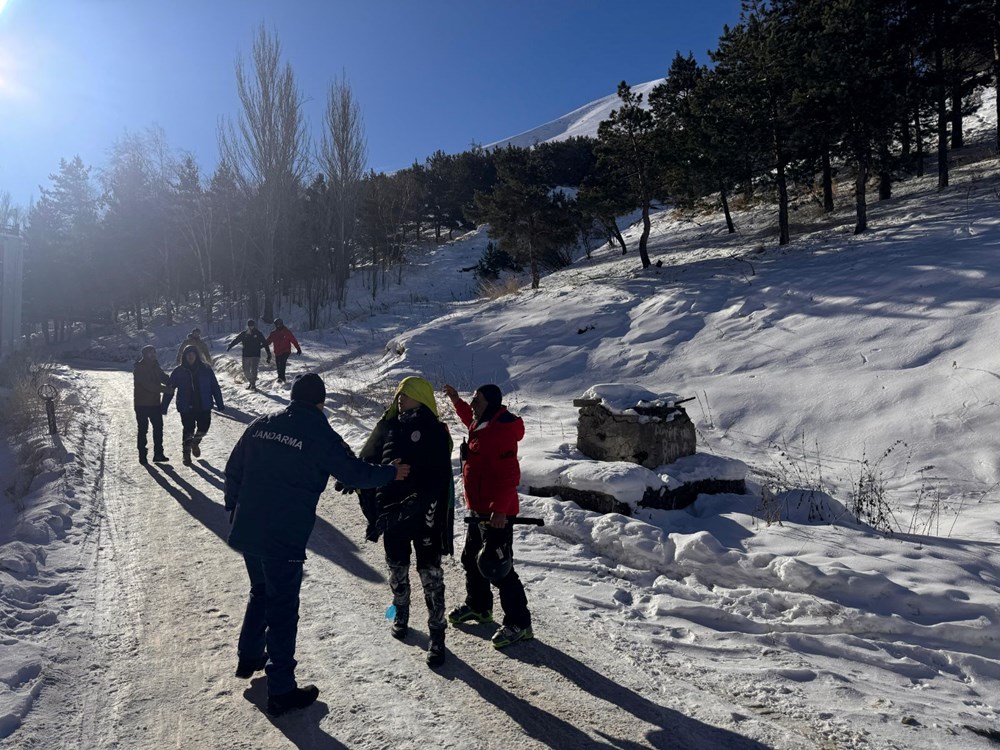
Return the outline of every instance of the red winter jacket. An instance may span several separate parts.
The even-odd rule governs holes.
[[[520,470],[517,455],[517,443],[524,437],[525,429],[522,419],[509,413],[506,407],[501,406],[489,421],[477,427],[471,406],[460,399],[453,399],[453,404],[460,419],[470,429],[467,453],[463,466],[463,478],[467,505],[472,511],[482,514],[497,512],[515,516],[519,510],[517,487],[520,481]]]
[[[274,329],[267,338],[267,343],[273,347],[273,351],[275,356],[290,354],[293,344],[300,355],[301,353],[301,348],[296,338],[287,327],[282,327]]]

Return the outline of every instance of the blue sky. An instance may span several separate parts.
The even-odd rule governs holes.
[[[256,26],[262,22],[279,37],[306,100],[311,132],[317,136],[329,83],[344,71],[362,105],[369,142],[369,167],[393,171],[440,150],[457,153],[475,143],[489,143],[523,132],[614,91],[619,80],[640,83],[662,77],[677,49],[705,62],[724,25],[738,21],[740,0],[702,0],[698,2],[606,0],[184,0],[6,0],[0,0],[0,187],[24,206],[58,167],[59,159],[78,155],[99,170],[116,138],[156,125],[164,129],[171,149],[191,152],[207,173],[217,164],[216,130],[220,117],[238,114],[234,61],[249,54]]]

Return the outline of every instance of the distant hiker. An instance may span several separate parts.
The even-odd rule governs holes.
[[[168,377],[159,364],[155,347],[147,344],[141,351],[141,357],[133,365],[134,392],[134,407],[137,423],[137,445],[140,465],[147,465],[147,438],[149,425],[152,424],[154,452],[153,462],[165,462],[169,460],[164,454],[163,443],[163,415],[161,411],[161,395],[170,383]]]
[[[447,619],[454,624],[476,621],[484,624],[493,621],[491,584],[497,587],[504,613],[503,626],[491,637],[494,648],[503,648],[517,641],[532,639],[531,618],[523,585],[512,565],[513,526],[509,522],[519,511],[518,485],[521,478],[516,446],[525,434],[524,423],[503,406],[501,389],[492,383],[479,387],[474,393],[470,404],[462,400],[453,386],[445,385],[442,390],[450,398],[458,416],[469,429],[469,435],[460,448],[466,505],[482,523],[469,523],[461,559],[466,575],[466,598],[464,603],[450,612]],[[483,546],[503,549],[504,566],[489,568],[490,556],[476,560]]]
[[[320,693],[314,685],[298,688],[294,673],[299,601],[306,547],[315,523],[317,504],[330,476],[351,487],[372,488],[407,478],[411,467],[405,465],[375,466],[358,459],[326,419],[323,409],[326,395],[324,383],[318,375],[306,374],[293,381],[290,405],[283,410],[257,419],[248,427],[234,447],[225,468],[225,508],[230,511],[231,531],[227,543],[243,555],[250,581],[250,592],[239,639],[236,677],[245,679],[262,669],[266,670],[268,690],[267,712],[274,716],[311,705]]]
[[[266,339],[266,343],[272,346],[277,370],[277,381],[286,382],[286,364],[291,352],[291,348],[294,344],[298,355],[303,354],[300,345],[293,333],[285,326],[281,318],[276,318],[273,324],[275,328]]]
[[[238,344],[242,344],[242,359],[243,371],[247,381],[247,389],[256,390],[257,374],[262,350],[266,351],[266,360],[269,364],[271,360],[271,353],[266,340],[262,333],[257,329],[254,320],[249,319],[245,330],[240,332],[227,347],[227,352]]]
[[[390,634],[401,640],[407,635],[410,610],[410,590],[409,575],[411,548],[415,550],[416,564],[428,610],[429,643],[426,659],[428,666],[438,667],[445,661],[445,587],[441,563],[443,554],[452,554],[453,498],[451,455],[452,444],[446,425],[439,420],[432,384],[418,377],[407,377],[400,383],[391,405],[379,421],[359,454],[361,459],[384,466],[398,460],[412,467],[411,475],[404,481],[361,493],[362,507],[369,522],[368,538],[374,541],[382,534],[395,612]]]
[[[200,443],[210,428],[212,403],[220,412],[224,410],[222,393],[214,372],[200,357],[197,347],[191,344],[183,353],[182,364],[174,369],[169,377],[168,388],[163,397],[161,409],[162,414],[166,415],[175,391],[177,395],[176,407],[182,422],[182,437],[183,463],[191,466],[191,456],[200,457]]]
[[[176,357],[176,365],[182,364],[182,356],[184,351],[187,347],[192,345],[196,346],[204,363],[211,367],[213,363],[210,353],[210,347],[207,341],[201,339],[201,328],[195,327],[185,339],[178,349]]]

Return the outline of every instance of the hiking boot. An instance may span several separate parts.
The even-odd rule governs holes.
[[[239,659],[235,673],[235,677],[242,679],[248,679],[256,672],[263,670],[267,662],[268,658],[266,653],[257,659]]]
[[[296,688],[291,691],[273,696],[269,696],[267,704],[267,713],[271,716],[279,716],[289,712],[305,708],[315,702],[319,694],[318,688],[312,684],[307,686]]]
[[[189,445],[185,445],[183,448],[183,464],[186,466],[192,466],[191,455],[191,449]]]
[[[482,612],[478,612],[474,610],[466,604],[463,604],[452,610],[448,615],[448,621],[453,624],[457,624],[466,623],[474,621],[480,624],[494,622],[491,611]]]
[[[169,462],[169,458],[161,453],[157,453],[159,454],[155,454],[152,460],[156,463],[164,463]]]
[[[444,664],[446,654],[445,647],[445,633],[444,629],[430,631],[430,639],[426,657],[426,662],[429,667],[436,668]]]
[[[533,633],[531,627],[520,628],[514,625],[505,625],[496,631],[491,640],[495,648],[500,649],[508,646],[517,641],[529,640],[533,638]]]
[[[408,608],[402,607],[398,607],[391,627],[391,636],[399,640],[404,639],[408,632]]]
[[[192,438],[191,447],[191,452],[194,457],[200,457],[201,453],[200,448],[200,443],[203,436],[197,434]]]

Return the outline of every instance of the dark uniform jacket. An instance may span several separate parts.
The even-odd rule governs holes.
[[[228,346],[227,351],[233,349],[237,344],[242,344],[242,356],[248,358],[260,358],[262,350],[266,350],[268,358],[270,358],[270,353],[267,342],[263,334],[256,327],[252,330],[245,330],[238,334]]]
[[[141,359],[136,361],[133,368],[134,386],[134,407],[158,407],[161,403],[161,396],[168,383],[168,377],[155,359]]]
[[[452,444],[447,427],[425,405],[379,421],[361,452],[361,458],[372,463],[389,464],[396,459],[411,466],[411,473],[405,480],[381,487],[375,492],[361,492],[362,508],[369,522],[368,538],[376,537],[388,525],[404,524],[414,539],[428,540],[444,554],[453,554],[452,522],[454,517],[451,454]]]
[[[359,488],[372,488],[393,482],[396,468],[389,466],[376,466],[357,459],[350,448],[328,422],[324,414],[313,405],[298,401],[294,401],[282,411],[258,419],[249,426],[235,446],[225,467],[225,508],[235,513],[228,543],[236,550],[261,557],[286,560],[304,560],[306,546],[314,526],[318,501],[331,475],[343,484]]]

